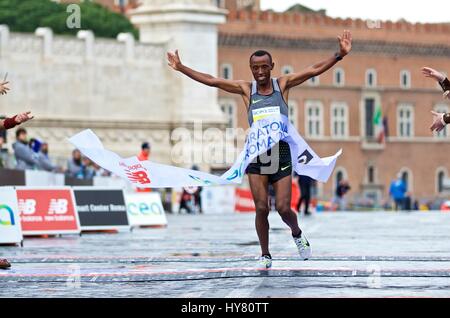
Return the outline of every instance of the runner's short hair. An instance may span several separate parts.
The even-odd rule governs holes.
[[[260,56],[263,56],[268,55],[270,60],[271,65],[272,63],[272,58],[271,54],[267,51],[263,50],[258,50],[254,52],[250,57],[250,63],[252,58],[254,56],[262,57]]]

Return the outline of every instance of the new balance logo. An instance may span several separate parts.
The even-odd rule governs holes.
[[[18,202],[18,206],[20,213],[24,214],[25,215],[30,215],[35,213],[36,211],[36,200],[30,199],[19,199]]]
[[[139,171],[133,172],[127,171],[126,173],[128,178],[131,182],[143,184],[150,184],[151,182],[146,172],[144,171]]]
[[[66,214],[68,211],[68,200],[64,199],[51,199],[48,211],[48,214]]]

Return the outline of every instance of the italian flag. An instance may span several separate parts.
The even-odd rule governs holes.
[[[379,103],[376,107],[374,118],[374,128],[375,136],[376,140],[380,143],[383,143],[385,139],[385,135],[383,121],[381,105]]]

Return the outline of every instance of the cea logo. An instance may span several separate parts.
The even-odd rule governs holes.
[[[132,203],[128,204],[128,210],[129,214],[136,216],[143,215],[162,215],[163,213],[160,206],[156,203],[154,203],[148,204],[144,202],[140,202],[142,203]]]
[[[12,209],[9,206],[5,205],[0,205],[0,225],[10,226],[8,225],[14,226],[15,224],[14,214]],[[9,218],[10,219],[4,217],[5,213]]]

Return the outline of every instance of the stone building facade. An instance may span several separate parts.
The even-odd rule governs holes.
[[[390,22],[334,19],[323,15],[240,10],[229,12],[226,24],[219,26],[219,74],[224,77],[251,80],[248,58],[256,49],[266,49],[273,54],[275,65],[274,76],[278,77],[286,73],[298,71],[333,54],[338,50],[337,36],[345,29],[351,30],[354,42],[351,54],[326,73],[291,90],[289,98],[291,117],[299,131],[316,151],[322,156],[332,155],[339,148],[343,148],[343,155],[339,158],[333,178],[329,183],[318,186],[323,197],[332,197],[337,180],[341,178],[349,179],[352,189],[352,194],[361,199],[365,198],[381,203],[387,198],[390,183],[400,171],[407,181],[409,190],[415,198],[446,197],[448,194],[443,187],[450,172],[450,163],[448,156],[450,149],[450,129],[438,135],[430,133],[431,110],[450,111],[450,101],[442,99],[440,89],[436,83],[422,76],[420,68],[427,65],[442,71],[450,72],[450,24],[413,24],[405,22]],[[221,107],[228,115],[229,126],[247,127],[245,108],[240,98],[221,91],[219,95]],[[378,143],[374,137],[373,117],[377,105],[381,105],[382,111],[389,134],[385,143]]]

